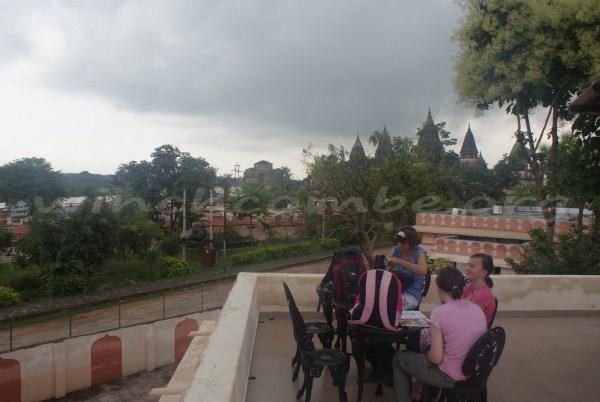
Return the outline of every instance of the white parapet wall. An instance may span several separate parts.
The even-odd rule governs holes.
[[[305,317],[322,317],[322,312],[316,312],[318,298],[315,290],[324,275],[267,273],[240,273],[227,301],[219,315],[214,312],[186,316],[199,322],[207,319],[216,320],[214,331],[207,339],[202,357],[189,386],[180,399],[189,402],[245,402],[255,338],[261,313],[288,314],[282,283],[286,281],[300,310]],[[61,397],[68,393],[91,385],[91,348],[95,341],[107,335],[118,337],[122,343],[122,372],[124,376],[166,365],[174,361],[174,328],[185,316],[153,323],[69,339],[64,341],[0,354],[0,359],[13,359],[19,361],[21,373],[21,402],[31,402]],[[600,276],[543,276],[501,275],[493,276],[494,284],[493,291],[499,300],[498,317],[588,315],[600,315]],[[439,304],[434,275],[430,291],[420,307],[426,314]]]
[[[20,365],[21,381],[21,402],[33,402],[62,397],[69,393],[92,385],[92,347],[96,341],[108,335],[118,338],[121,342],[122,358],[122,375],[127,376],[143,371],[150,370],[175,362],[175,328],[178,323],[187,318],[201,322],[205,320],[214,320],[218,317],[219,311],[190,314],[184,317],[177,317],[148,324],[133,326],[91,335],[80,336],[62,341],[12,351],[0,354],[1,359],[17,361]],[[0,401],[3,401],[2,392],[0,392]]]

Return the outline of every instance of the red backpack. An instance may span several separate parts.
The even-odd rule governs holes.
[[[335,253],[329,268],[325,276],[322,281],[322,287],[329,288],[335,300],[342,303],[347,302],[351,308],[359,292],[359,281],[361,277],[366,271],[363,254],[359,249],[351,247],[340,250]]]
[[[351,322],[359,324],[365,324],[376,327],[383,328],[390,330],[398,330],[400,325],[400,320],[402,313],[402,308],[401,283],[397,276],[388,271],[379,269],[372,269],[362,275],[359,282],[360,290],[358,297],[357,295],[355,306],[350,310]]]

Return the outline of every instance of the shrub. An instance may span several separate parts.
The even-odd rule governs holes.
[[[159,274],[161,278],[171,278],[178,277],[189,274],[191,271],[188,264],[184,261],[174,257],[169,256],[159,257]]]
[[[9,287],[0,285],[0,307],[7,307],[15,305],[20,303],[20,299],[19,295],[16,291]]]
[[[178,254],[180,245],[180,241],[176,236],[172,235],[165,236],[159,243],[158,248],[159,252],[164,256],[168,256],[173,257]]]
[[[337,249],[341,247],[341,242],[339,239],[335,238],[327,238],[329,239],[325,239],[323,246],[324,248],[328,250],[332,250]]]
[[[87,292],[89,289],[88,284],[89,282],[82,262],[77,260],[72,261],[57,263],[50,265],[45,275],[46,283],[46,290],[52,297],[59,297],[83,293]]]
[[[28,274],[24,276],[13,278],[8,281],[8,286],[13,289],[17,291],[30,290],[41,289],[43,285],[43,281],[41,277],[37,274]]]
[[[271,245],[261,248],[246,251],[235,254],[231,256],[229,261],[235,266],[239,266],[262,262],[281,258],[305,255],[313,251],[313,244],[310,242],[299,242],[301,243],[296,243],[276,245]]]

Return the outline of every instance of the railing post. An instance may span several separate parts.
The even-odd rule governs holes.
[[[69,325],[69,338],[73,337],[72,336],[72,309],[68,309]]]

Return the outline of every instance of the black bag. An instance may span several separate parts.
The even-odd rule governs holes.
[[[348,302],[351,307],[354,303],[354,301],[359,292],[359,280],[361,276],[366,270],[364,263],[364,259],[361,251],[355,248],[346,248],[335,253],[329,268],[325,276],[322,281],[322,289],[333,289],[333,299],[344,302]]]

